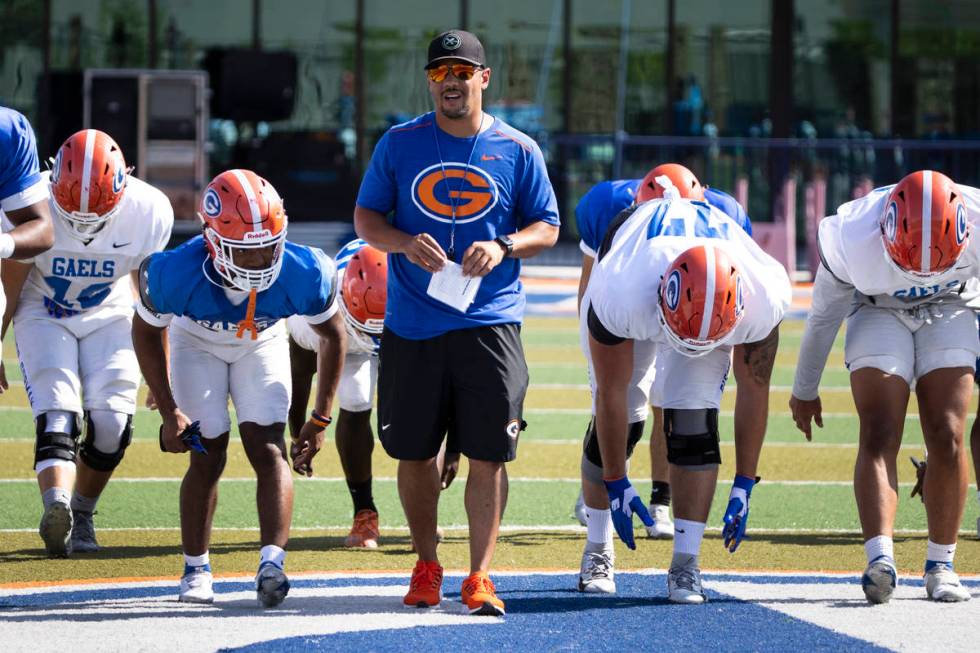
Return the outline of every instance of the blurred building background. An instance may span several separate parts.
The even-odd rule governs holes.
[[[358,181],[376,141],[387,127],[431,108],[423,71],[426,43],[438,32],[459,26],[477,33],[484,43],[493,71],[486,109],[537,139],[545,152],[565,219],[563,238],[575,241],[573,206],[591,185],[603,179],[636,177],[663,160],[683,161],[707,183],[737,194],[755,221],[783,223],[782,237],[803,253],[812,219],[874,186],[894,181],[908,171],[926,167],[942,170],[959,182],[980,186],[980,0],[492,0],[415,0],[405,3],[373,0],[0,0],[0,102],[25,112],[36,126],[42,158],[51,155],[66,136],[83,126],[85,69],[205,70],[211,87],[204,133],[207,174],[234,166],[249,167],[268,177],[283,194],[292,223],[333,221],[337,232],[350,223]],[[124,119],[136,110],[114,99],[106,105]],[[147,103],[166,119],[166,93]],[[177,213],[192,219],[191,201]]]

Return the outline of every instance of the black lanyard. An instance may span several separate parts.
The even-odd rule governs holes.
[[[447,191],[448,196],[451,208],[451,223],[449,243],[447,255],[451,261],[454,257],[455,235],[457,204],[457,198],[452,193]],[[470,168],[470,163],[478,141],[483,129],[484,115],[481,111],[481,119],[479,127],[473,141],[470,152],[465,165],[463,177],[457,190],[457,196],[461,193],[463,185]],[[442,181],[446,184],[448,190],[448,184],[445,167],[438,138],[438,130],[434,115],[433,120],[433,131],[436,148],[442,174]]]

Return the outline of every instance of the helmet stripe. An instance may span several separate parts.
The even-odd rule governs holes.
[[[928,273],[931,271],[931,242],[932,220],[932,190],[933,176],[931,171],[923,171],[922,189],[923,189],[922,205],[921,248],[921,272]]]
[[[87,129],[85,136],[85,145],[81,184],[80,195],[80,205],[79,209],[81,213],[89,213],[89,204],[92,168],[94,151],[96,142],[96,132],[92,129]]]
[[[699,340],[707,341],[712,321],[713,310],[713,306],[715,298],[716,280],[716,264],[714,247],[709,245],[704,247],[705,254],[706,276],[706,289],[701,327],[699,334]]]
[[[255,192],[249,180],[245,175],[242,170],[236,169],[231,171],[240,184],[247,199],[251,214],[253,231],[259,231],[262,227],[262,219]]]

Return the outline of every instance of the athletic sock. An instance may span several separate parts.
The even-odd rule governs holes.
[[[675,533],[674,540],[672,566],[685,566],[690,564],[690,558],[694,558],[693,565],[698,566],[699,553],[706,525],[705,523],[681,519],[675,519]]]
[[[80,495],[77,492],[72,495],[70,504],[73,512],[81,512],[94,513],[100,497],[91,498]]]
[[[658,481],[653,481],[650,499],[650,504],[669,506],[671,498],[670,483]]]
[[[938,544],[928,539],[927,546],[927,554],[925,566],[925,572],[929,571],[938,564],[946,564],[952,567],[956,548],[956,544]]]
[[[869,564],[880,558],[885,557],[890,564],[894,567],[895,566],[893,537],[885,535],[880,535],[867,540],[864,544],[867,560]]]
[[[372,491],[372,480],[370,477],[365,481],[357,483],[346,482],[353,502],[355,514],[363,510],[369,510],[377,512],[377,509],[373,500]]]
[[[71,500],[71,493],[66,489],[58,487],[52,487],[42,493],[42,500],[44,508],[46,509],[55,502],[60,502],[70,504]]]
[[[185,575],[196,569],[201,568],[206,571],[211,571],[209,557],[209,552],[205,551],[203,554],[195,556],[184,554],[185,569],[184,573]]]
[[[605,510],[596,509],[586,506],[587,538],[587,544],[600,545],[604,547],[612,544],[613,538],[613,527],[611,517],[611,511],[607,509]]]
[[[260,551],[260,566],[267,562],[271,562],[281,569],[284,568],[284,564],[286,553],[283,549],[275,545],[264,545]]]

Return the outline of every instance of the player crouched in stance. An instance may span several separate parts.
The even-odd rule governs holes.
[[[662,403],[675,517],[674,552],[668,576],[669,601],[679,603],[705,603],[698,563],[700,547],[716,483],[720,456],[718,416],[723,388],[734,356],[734,372],[738,384],[735,411],[736,476],[725,515],[724,544],[733,553],[745,535],[751,493],[767,422],[769,383],[778,343],[778,326],[792,297],[788,276],[780,264],[764,253],[740,226],[721,211],[703,202],[668,199],[646,202],[611,224],[600,249],[584,299],[595,387],[595,424],[613,525],[623,542],[634,549],[632,516],[635,511],[648,527],[652,522],[646,508],[625,474],[629,436],[628,396],[637,342],[654,341],[658,347],[653,393]]]
[[[208,550],[212,520],[217,500],[217,484],[226,461],[230,427],[228,397],[235,405],[243,447],[257,477],[257,498],[261,546],[256,588],[260,604],[273,607],[283,601],[290,587],[283,568],[292,513],[293,483],[285,451],[284,434],[291,393],[288,342],[283,318],[303,314],[319,337],[319,382],[313,410],[291,448],[294,470],[312,476],[311,462],[322,444],[342,365],[346,336],[336,300],[335,265],[322,251],[285,241],[287,221],[281,198],[269,182],[248,170],[229,170],[213,178],[200,203],[205,233],[172,250],[149,257],[139,269],[140,302],[133,328],[133,339],[142,372],[155,396],[162,419],[161,445],[174,454],[192,449],[180,496],[182,543],[185,563],[179,598],[186,602],[208,603],[214,601]],[[165,328],[169,325],[170,384],[167,371]],[[202,440],[196,439],[192,419],[198,422]]]
[[[810,439],[812,419],[822,427],[818,386],[831,346],[843,319],[847,316],[845,357],[861,428],[854,483],[868,564],[861,583],[870,603],[887,603],[897,583],[892,536],[897,503],[897,460],[911,387],[914,382],[929,463],[923,484],[929,534],[924,571],[927,596],[936,601],[964,601],[971,597],[952,569],[958,530],[964,507],[968,475],[963,439],[975,361],[980,350],[975,314],[968,301],[977,297],[976,279],[980,274],[978,243],[969,237],[980,216],[980,190],[957,185],[938,171],[915,171],[895,185],[876,189],[865,197],[845,204],[820,224],[818,238],[821,260],[814,283],[812,308],[806,324],[790,405],[797,426]]]
[[[69,137],[59,149],[48,179],[55,237],[54,247],[24,263],[7,263],[2,268],[9,299],[4,331],[13,315],[17,347],[36,424],[35,468],[44,506],[39,532],[49,554],[59,556],[99,550],[92,518],[100,496],[130,443],[140,375],[130,335],[137,270],[144,259],[167,246],[173,223],[173,212],[167,196],[148,184],[129,175],[122,152],[110,136],[98,130],[83,130]]]
[[[387,255],[370,246],[363,240],[355,239],[341,248],[336,257],[340,312],[344,319],[347,336],[347,348],[337,394],[339,409],[335,435],[336,445],[354,507],[353,524],[344,546],[356,548],[377,548],[379,535],[379,517],[372,493],[372,454],[374,447],[374,436],[370,422],[377,381],[378,357],[386,303]],[[290,434],[297,438],[306,419],[308,399],[313,377],[316,371],[319,337],[301,315],[287,318],[290,343],[293,395],[289,413]]]

